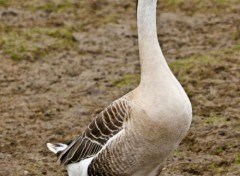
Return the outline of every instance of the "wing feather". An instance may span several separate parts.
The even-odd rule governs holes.
[[[100,113],[96,117],[88,126],[84,131],[82,135],[78,137],[70,144],[69,144],[68,148],[63,151],[59,154],[58,158],[58,162],[65,165],[66,164],[74,163],[79,161],[93,156],[97,154],[107,142],[108,140],[122,130],[123,126],[123,122],[129,117],[130,109],[129,103],[124,97],[115,101]]]

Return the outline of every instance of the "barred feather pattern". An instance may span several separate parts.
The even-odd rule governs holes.
[[[126,121],[129,116],[130,107],[127,99],[123,97],[115,101],[100,113],[96,117],[88,126],[84,131],[82,135],[78,137],[70,144],[69,144],[68,148],[61,152],[58,156],[58,162],[63,165],[65,165],[78,162],[82,160],[93,156],[97,154],[107,142],[108,140],[122,130],[124,121]]]

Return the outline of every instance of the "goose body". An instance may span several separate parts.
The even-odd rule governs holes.
[[[139,86],[124,96],[116,100],[100,113],[96,117],[87,127],[80,136],[75,139],[69,144],[47,144],[48,148],[53,152],[58,155],[58,162],[63,165],[66,165],[69,176],[156,176],[160,173],[160,168],[168,156],[179,144],[185,136],[190,126],[192,117],[192,111],[191,104],[185,92],[180,84],[170,70],[165,60],[158,42],[156,24],[156,12],[157,0],[139,0],[138,5],[137,21],[138,25],[139,48],[141,68],[141,80]]]

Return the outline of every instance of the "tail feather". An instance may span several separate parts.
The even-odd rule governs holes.
[[[60,143],[57,144],[47,143],[47,146],[49,150],[55,154],[57,154],[62,151],[66,149],[68,146],[68,145]]]

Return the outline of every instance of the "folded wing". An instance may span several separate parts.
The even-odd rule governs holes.
[[[126,121],[129,116],[130,111],[130,107],[128,102],[125,98],[121,98],[115,101],[100,113],[96,117],[88,126],[84,131],[82,135],[78,137],[71,143],[69,145],[65,150],[58,154],[58,162],[64,165],[79,162],[79,161],[93,156],[97,154],[107,142],[108,140],[122,130],[124,121]]]

